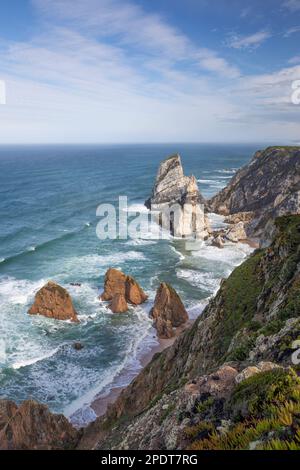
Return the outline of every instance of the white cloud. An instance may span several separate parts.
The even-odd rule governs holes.
[[[40,14],[40,34],[25,42],[0,42],[0,75],[7,83],[7,105],[1,107],[0,142],[90,142],[205,141],[268,140],[282,136],[296,138],[299,116],[293,117],[299,108],[287,116],[286,106],[290,91],[289,80],[299,72],[294,66],[274,74],[251,77],[242,77],[240,70],[215,51],[198,45],[160,17],[146,13],[140,8],[125,0],[34,0]]]
[[[299,56],[295,56],[288,60],[290,61],[287,61],[291,64],[300,64],[300,54]]]
[[[283,4],[283,6],[287,8],[291,11],[294,12],[300,10],[300,0],[285,0]]]
[[[266,31],[260,31],[253,34],[246,36],[239,36],[235,35],[228,41],[227,45],[232,48],[237,49],[254,49],[258,47],[267,39],[271,37],[270,33]]]
[[[299,32],[300,32],[300,26],[297,26],[290,28],[285,32],[283,36],[286,37],[290,37],[290,36]]]

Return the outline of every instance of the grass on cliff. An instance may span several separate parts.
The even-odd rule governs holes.
[[[292,369],[286,370],[277,369],[255,375],[237,385],[227,405],[228,411],[234,420],[227,432],[219,432],[216,426],[211,423],[201,422],[195,426],[187,428],[185,433],[190,442],[189,449],[194,450],[244,450],[248,449],[285,450],[300,450],[300,380]]]

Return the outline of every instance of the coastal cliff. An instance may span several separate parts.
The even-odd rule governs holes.
[[[79,448],[118,449],[252,448],[291,448],[299,446],[299,425],[297,414],[300,409],[300,384],[291,360],[292,344],[300,335],[300,250],[300,216],[290,216],[277,219],[275,225],[275,237],[270,247],[256,251],[223,282],[217,294],[191,328],[185,331],[170,348],[156,355],[148,365],[121,394],[105,415],[87,427],[79,444]]]
[[[149,209],[162,215],[158,217],[158,223],[173,235],[180,237],[191,237],[206,238],[210,230],[208,220],[204,212],[205,206],[205,200],[201,194],[194,176],[185,176],[184,174],[180,156],[175,154],[162,161],[159,167],[154,187],[153,188],[151,197],[145,201],[145,205]]]
[[[296,214],[300,212],[300,147],[269,147],[264,150],[256,152],[249,164],[240,169],[224,189],[208,201],[208,205],[211,211],[228,216],[235,215],[235,222],[244,221],[245,217],[249,219],[245,225],[248,237],[255,237],[261,239],[261,245],[265,246],[272,240],[275,218],[287,214]]]

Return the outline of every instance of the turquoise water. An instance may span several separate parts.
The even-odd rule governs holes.
[[[30,397],[48,404],[51,410],[71,415],[78,409],[84,410],[78,420],[86,421],[94,417],[88,404],[96,393],[107,392],[113,384],[129,381],[141,367],[140,360],[142,353],[153,346],[156,340],[148,315],[159,281],[169,281],[179,293],[193,317],[199,315],[208,299],[216,290],[222,277],[226,276],[250,252],[246,245],[229,245],[223,250],[204,245],[198,252],[186,252],[184,243],[179,240],[99,240],[96,235],[96,207],[102,203],[117,203],[119,195],[127,195],[131,208],[143,208],[143,201],[150,195],[159,162],[170,153],[180,152],[185,173],[195,175],[204,196],[209,197],[226,185],[236,170],[248,161],[258,146],[222,145],[169,145],[0,147],[0,345],[0,395],[18,402]],[[102,288],[104,274],[109,267],[119,268],[135,277],[149,295],[149,302],[122,315],[113,315],[98,298]],[[33,300],[35,293],[50,278],[66,287],[72,295],[81,323],[77,325],[28,315],[27,311]],[[76,352],[72,346],[75,340],[82,342],[85,348]],[[223,221],[213,216],[211,221],[217,226]],[[80,287],[69,284],[81,283]]]

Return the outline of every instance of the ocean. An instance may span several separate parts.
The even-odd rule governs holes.
[[[259,145],[147,144],[143,145],[55,146],[0,146],[0,215],[1,219],[0,238],[0,396],[18,402],[31,398],[47,404],[52,411],[64,413],[77,424],[83,424],[96,418],[89,405],[96,394],[107,394],[112,386],[126,385],[141,368],[141,357],[158,343],[148,315],[160,281],[167,281],[178,291],[192,319],[200,315],[209,298],[216,292],[222,278],[227,276],[251,251],[246,244],[228,244],[223,250],[203,244],[196,252],[186,252],[183,240],[100,240],[96,235],[97,218],[96,209],[100,203],[118,204],[118,196],[127,196],[131,210],[145,210],[142,203],[150,195],[160,161],[170,154],[180,152],[186,176],[194,173],[203,196],[210,197],[227,184],[237,169],[247,163]],[[135,277],[149,295],[149,301],[125,314],[112,314],[105,303],[99,301],[105,272],[110,267],[118,268]],[[81,324],[57,321],[38,316],[29,316],[27,312],[37,290],[50,279],[66,287],[72,296]],[[223,225],[222,218],[211,214],[212,224],[216,227]],[[77,352],[73,347],[74,341],[80,341],[85,347]]]

